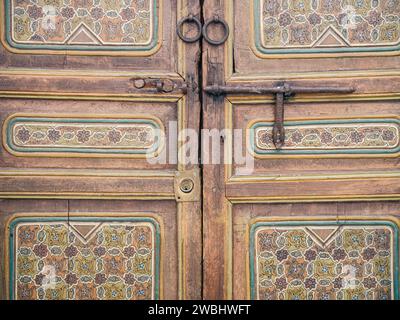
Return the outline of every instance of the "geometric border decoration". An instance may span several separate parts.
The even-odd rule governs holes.
[[[253,300],[257,299],[258,295],[258,284],[256,287],[256,277],[258,277],[255,264],[256,254],[256,245],[255,241],[257,232],[264,229],[275,228],[282,228],[289,227],[289,230],[296,230],[296,228],[311,228],[310,230],[321,228],[330,228],[334,231],[327,235],[326,233],[326,246],[332,245],[333,239],[337,238],[334,234],[339,235],[343,232],[341,228],[352,227],[381,227],[390,228],[392,235],[392,241],[391,246],[393,255],[392,282],[392,292],[394,301],[399,299],[399,223],[397,219],[383,218],[378,220],[372,218],[364,217],[345,218],[341,217],[336,220],[319,218],[305,218],[301,220],[296,220],[296,216],[291,219],[281,218],[266,220],[268,219],[257,220],[249,226],[249,254],[248,258],[249,268],[249,297]],[[294,240],[289,244],[295,248],[300,240],[296,238],[290,238]],[[267,240],[270,238],[263,238],[265,241],[265,245],[269,245],[271,240]],[[309,259],[313,260],[316,258],[311,256],[311,251]],[[286,255],[278,259],[287,259]],[[294,273],[299,270],[293,270]],[[338,257],[339,260],[344,258]],[[346,239],[350,241],[354,239]],[[280,250],[282,254],[284,250]],[[363,254],[367,254],[364,250]],[[337,254],[342,253],[338,251]],[[294,232],[292,231],[294,237]]]
[[[159,223],[156,219],[149,217],[132,216],[120,217],[110,217],[96,216],[88,217],[72,216],[68,217],[46,216],[29,216],[19,215],[9,220],[5,230],[6,238],[6,247],[5,251],[8,262],[8,283],[9,299],[11,300],[15,299],[14,289],[15,257],[14,257],[16,233],[18,225],[22,224],[37,223],[54,223],[67,224],[71,230],[71,225],[78,223],[97,223],[99,226],[103,223],[112,225],[114,223],[137,223],[145,225],[150,225],[153,230],[154,238],[154,259],[153,263],[154,269],[152,296],[152,300],[156,300],[160,299],[160,270],[161,232]]]

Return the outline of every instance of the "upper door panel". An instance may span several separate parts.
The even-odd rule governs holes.
[[[396,1],[384,0],[380,1],[372,0],[296,0],[292,1],[282,0],[246,0],[233,2],[233,24],[235,28],[234,35],[235,39],[234,44],[235,69],[239,76],[259,75],[267,70],[269,75],[283,74],[288,76],[292,74],[321,72],[388,70],[399,65],[400,41],[400,4]],[[380,57],[375,59],[370,57]]]
[[[164,73],[178,73],[178,48],[175,34],[176,16],[182,5],[181,1],[141,0],[5,0],[2,4],[2,30],[1,39],[0,62],[3,67],[14,68],[29,68],[62,69],[67,70],[72,69],[106,71],[132,71]]]
[[[82,50],[90,52],[112,54],[118,51],[124,51],[128,54],[143,55],[151,54],[159,45],[159,12],[158,1],[154,0],[128,1],[99,1],[87,0],[65,1],[33,1],[5,0],[4,43],[11,51],[22,53],[26,50],[36,50],[40,52],[47,50],[53,53],[69,51],[70,54],[77,53]]]

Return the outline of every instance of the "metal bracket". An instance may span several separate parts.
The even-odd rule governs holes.
[[[146,94],[163,93],[171,93],[176,92],[176,93],[180,92],[186,95],[188,88],[187,83],[181,83],[167,78],[163,79],[153,78],[132,78],[131,80],[134,88],[139,90]]]
[[[200,173],[199,169],[192,169],[194,170],[181,171],[177,171],[175,174],[174,184],[175,198],[177,202],[193,202],[200,201],[201,191]]]

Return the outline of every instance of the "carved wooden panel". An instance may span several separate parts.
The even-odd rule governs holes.
[[[229,134],[227,140],[230,147],[228,151],[232,159],[232,165],[228,165],[228,177],[234,180],[263,179],[267,176],[286,176],[304,174],[340,174],[351,171],[371,171],[396,170],[400,146],[399,120],[397,116],[399,105],[396,101],[340,101],[340,96],[327,98],[323,97],[313,102],[304,102],[300,99],[286,102],[284,126],[285,130],[285,143],[279,151],[273,143],[272,132],[274,121],[274,103],[258,97],[248,101],[241,97],[233,97],[226,104],[225,114],[230,128],[242,129],[243,140],[235,137],[235,133]],[[244,164],[239,155],[244,155],[246,151],[255,161],[249,164],[252,169],[241,173]]]
[[[150,155],[161,147],[161,135],[162,125],[160,120],[154,117],[132,117],[118,118],[111,116],[92,116],[77,118],[72,115],[46,115],[42,117],[35,114],[28,115],[13,115],[7,119],[4,125],[4,133],[3,142],[6,149],[13,154],[21,155],[54,153],[72,156],[76,154],[85,154],[86,156],[104,154],[135,154]]]
[[[282,0],[254,0],[254,13],[256,37],[256,47],[263,53],[285,53],[361,52],[392,51],[399,50],[400,38],[400,5],[397,1],[387,0],[378,1],[374,0],[296,0],[292,1]]]
[[[205,21],[212,21],[216,14],[229,24],[231,33],[224,45],[216,46],[203,42],[203,86],[226,85],[218,94],[221,98],[207,94],[203,96],[203,126],[207,129],[219,128],[224,149],[224,165],[204,166],[203,210],[204,218],[204,295],[206,299],[242,299],[255,298],[290,299],[398,299],[398,219],[398,215],[399,149],[398,116],[399,112],[400,2],[391,0],[242,0],[205,2],[203,9]],[[330,234],[326,246],[311,237],[306,229],[310,226],[314,229],[317,220],[327,229],[339,226],[338,232]],[[371,239],[381,233],[388,234],[389,247],[379,249]],[[352,267],[356,269],[353,284],[344,288],[340,279]],[[343,244],[342,238],[354,232],[354,242],[360,242],[357,248],[352,249]],[[305,239],[305,248],[293,248],[300,239]],[[220,31],[210,28],[210,36],[220,38]],[[342,250],[343,260],[333,256],[335,249]],[[283,128],[286,134],[284,144],[279,143]],[[271,132],[275,123],[275,133],[276,147],[273,143]],[[264,248],[254,251],[265,237]],[[278,234],[276,239],[267,237],[276,230]],[[274,230],[273,222],[285,222]],[[252,234],[251,225],[261,223]],[[285,235],[295,233],[293,242]],[[342,93],[326,92],[323,87]],[[216,242],[223,244],[215,251]],[[351,224],[359,218],[360,224]]]
[[[177,46],[175,29],[177,20],[186,12],[179,9],[186,8],[186,0],[174,2],[157,0],[6,0],[1,2],[0,9],[1,40],[0,53],[4,57],[0,62],[4,69],[0,74],[2,78],[10,73],[15,75],[7,82],[8,91],[14,91],[14,85],[21,91],[31,91],[32,87],[24,85],[21,78],[17,85],[14,81],[21,67],[25,76],[33,74],[40,75],[44,78],[51,77],[54,81],[44,83],[45,88],[39,89],[40,78],[38,76],[38,91],[47,92],[66,92],[69,86],[57,85],[55,75],[69,75],[69,84],[80,83],[72,92],[98,92],[127,93],[134,88],[130,79],[139,73],[142,78],[149,76],[179,78],[178,74],[183,73],[183,66],[178,59],[185,59],[185,48]],[[92,77],[95,75],[109,75],[112,79]],[[85,78],[88,72],[93,76],[89,79]],[[49,73],[45,70],[56,71]],[[126,78],[120,75],[128,75]]]
[[[379,119],[325,120],[324,119],[312,121],[289,121],[285,123],[285,144],[283,150],[277,151],[273,143],[272,134],[273,123],[257,122],[250,127],[250,146],[253,152],[259,155],[276,154],[376,154],[395,153],[399,151],[399,121],[396,119]]]
[[[400,297],[399,279],[399,234],[400,222],[398,212],[398,201],[382,201],[378,202],[364,201],[315,201],[304,203],[284,199],[278,203],[233,202],[230,214],[232,227],[232,269],[233,299],[287,300],[396,300]],[[324,183],[320,182],[322,188]]]
[[[251,226],[250,241],[251,295],[253,299],[269,299],[303,300],[307,299],[328,300],[389,300],[398,298],[398,236],[398,225],[390,221],[354,221],[350,220],[340,221],[296,221],[269,221],[257,223]]]
[[[358,93],[379,88],[380,92],[391,91],[381,82],[378,86],[368,87],[368,83],[362,85],[365,77],[372,76],[376,73],[382,75],[397,75],[396,69],[400,53],[400,7],[397,1],[385,0],[244,0],[239,2],[230,2],[225,5],[226,17],[231,23],[233,34],[228,44],[234,53],[227,52],[227,59],[230,63],[227,77],[237,81],[270,80],[313,79],[317,81],[322,78],[333,82],[339,77],[344,76],[336,85],[349,85],[348,78],[361,74],[353,85]]]
[[[159,23],[158,0],[126,0],[122,1],[108,0],[5,0],[5,17],[4,22],[5,28],[5,39],[8,45],[15,49],[66,50],[113,51],[148,51],[154,48],[159,41],[158,36]]]
[[[61,299],[84,300],[88,299],[127,300],[158,299],[159,295],[159,282],[160,228],[157,222],[153,219],[142,217],[110,218],[112,217],[70,218],[68,222],[63,218],[45,216],[41,217],[26,217],[20,216],[10,222],[8,238],[9,244],[9,289],[10,299],[30,299],[48,300]]]
[[[181,109],[176,101],[164,99],[154,102],[146,98],[141,101],[89,101],[76,98],[76,100],[16,99],[1,99],[0,104],[3,108],[0,125],[2,132],[2,145],[0,156],[3,162],[3,166],[25,168],[64,168],[67,157],[69,168],[108,168],[151,170],[175,168],[176,164],[163,162],[149,163],[148,159],[154,159],[163,152],[170,153],[169,138],[176,136],[177,132],[170,132],[170,123],[178,120],[181,115]],[[135,159],[128,162],[127,158]]]

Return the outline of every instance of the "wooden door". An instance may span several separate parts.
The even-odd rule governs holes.
[[[244,137],[238,140],[230,130],[221,134],[220,144],[225,150],[225,162],[221,159],[220,164],[204,165],[204,298],[263,299],[397,299],[399,295],[398,247],[399,235],[399,157],[400,72],[400,5],[398,1],[280,0],[256,0],[228,1],[206,0],[203,8],[205,21],[216,17],[227,21],[231,31],[227,42],[219,47],[203,42],[203,86],[220,85],[204,94],[203,117],[204,128],[240,129]],[[272,128],[276,120],[274,109],[279,95],[265,93],[268,89],[285,86],[303,88],[303,93],[289,92],[284,98],[284,126],[286,135],[283,147],[278,150],[273,142]],[[246,151],[254,157],[254,170],[245,172],[233,158],[237,150],[241,153]],[[305,88],[328,87],[351,89],[336,94],[304,93]],[[214,26],[208,31],[216,40],[223,33]]]
[[[200,55],[198,42],[188,45],[179,40],[175,32],[177,21],[188,14],[200,15],[200,8],[198,0],[165,1],[161,0],[3,0],[1,5],[0,88],[0,118],[2,129],[2,142],[0,150],[0,256],[0,299],[169,299],[188,298],[197,299],[201,297],[201,230],[200,179],[198,165],[184,164],[177,143],[178,131],[188,128],[199,130],[200,108],[197,89],[198,74],[197,65]],[[170,161],[162,161],[163,153]]]

